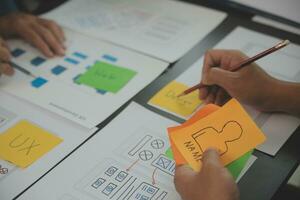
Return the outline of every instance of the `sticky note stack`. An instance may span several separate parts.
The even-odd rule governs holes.
[[[212,147],[218,149],[220,152],[220,156],[221,162],[231,170],[236,177],[248,160],[254,148],[265,140],[265,136],[252,120],[237,100],[233,99],[222,107],[211,104],[207,105],[197,112],[188,120],[180,126],[168,128],[168,132],[173,155],[177,165],[182,164],[189,164],[195,171],[199,171],[201,168],[201,162],[202,156],[205,150]]]

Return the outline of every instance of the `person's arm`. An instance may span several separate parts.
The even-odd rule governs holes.
[[[187,165],[176,167],[174,180],[176,189],[180,195],[183,200],[239,200],[239,194],[237,186],[232,177],[226,168],[221,164],[218,152],[213,149],[208,149],[203,155],[201,171],[198,173],[194,171]]]
[[[272,89],[273,91],[272,103],[271,107],[272,111],[277,111],[289,113],[300,117],[300,105],[299,107],[300,101],[300,83],[294,83],[282,81],[278,81],[278,82],[277,86]]]
[[[259,110],[269,112],[284,112],[300,116],[300,83],[292,83],[278,80],[268,74],[257,65],[254,63],[235,72],[231,72],[230,68],[248,57],[238,51],[232,50],[211,50],[206,53],[202,75],[202,83],[208,86],[207,87],[200,89],[200,98],[204,100],[207,103],[215,103],[222,106],[229,98],[233,97],[246,104],[254,107]]]

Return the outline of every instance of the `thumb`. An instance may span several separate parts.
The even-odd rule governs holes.
[[[189,187],[191,182],[197,174],[196,172],[191,169],[188,165],[183,165],[176,167],[175,172],[174,181],[176,189],[179,193],[186,191],[185,187]]]
[[[217,85],[224,88],[233,81],[234,73],[217,67],[212,67],[208,72],[204,74],[202,82],[206,85]]]
[[[210,148],[208,149],[204,152],[202,160],[203,166],[203,167],[210,166],[219,167],[223,167],[223,166],[220,160],[220,156],[218,150],[217,150],[213,148]]]

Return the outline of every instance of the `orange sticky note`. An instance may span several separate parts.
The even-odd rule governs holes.
[[[221,156],[221,160],[224,166],[240,157],[263,142],[265,140],[265,136],[252,120],[237,100],[233,99],[213,113],[185,127],[175,131],[170,135],[173,142],[177,149],[183,157],[195,171],[199,171],[201,167],[201,160],[203,152],[207,149],[211,147],[219,149]]]
[[[217,110],[219,109],[219,106],[218,106],[214,104],[208,104],[196,112],[192,117],[182,124],[178,126],[174,127],[169,127],[168,130],[168,134],[170,141],[171,148],[173,153],[174,159],[177,165],[187,164],[186,163],[186,161],[177,148],[174,144],[173,140],[171,136],[171,135],[173,132],[185,127],[186,127],[194,123],[200,119],[205,117]]]

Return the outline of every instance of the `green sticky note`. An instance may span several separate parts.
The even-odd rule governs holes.
[[[172,160],[174,159],[172,149],[171,151],[171,147],[170,147],[166,150],[165,155]]]
[[[108,92],[116,93],[123,87],[135,76],[137,72],[126,68],[110,64],[103,62],[96,62],[96,63],[75,81],[78,83],[83,84],[99,90],[110,91]]]
[[[253,150],[252,150],[248,152],[238,159],[232,162],[225,167],[229,170],[229,171],[235,180],[237,179],[242,170],[245,166],[250,157],[251,157]]]
[[[226,166],[226,167],[233,177],[236,180],[245,166],[250,157],[251,157],[253,150],[251,150],[238,159],[232,162]],[[167,157],[173,160],[174,159],[172,150],[170,147],[166,150],[165,154]]]

